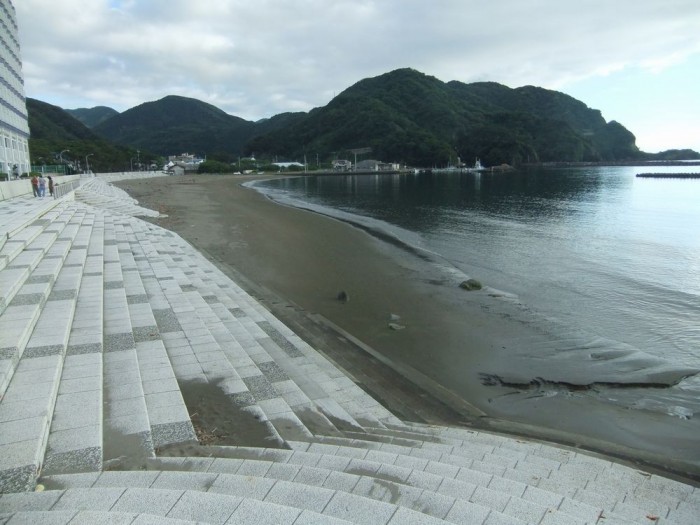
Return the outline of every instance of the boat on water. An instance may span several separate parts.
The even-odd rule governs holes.
[[[478,172],[485,171],[489,168],[484,167],[481,163],[480,159],[477,157],[475,161],[474,167],[466,168],[466,171],[471,172]]]

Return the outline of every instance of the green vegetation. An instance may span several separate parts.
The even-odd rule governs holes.
[[[118,171],[129,170],[137,158],[144,164],[159,160],[143,150],[139,153],[129,148],[115,145],[89,129],[61,108],[28,97],[27,106],[29,116],[30,138],[29,144],[32,163],[36,166],[43,164],[55,165],[60,163],[59,153],[68,149],[63,155],[64,160],[85,166],[85,157],[89,156],[88,162],[93,171]]]
[[[199,165],[198,169],[198,173],[217,174],[227,173],[231,173],[235,171],[229,162],[227,163],[214,160],[207,160]]]
[[[244,143],[253,135],[255,123],[232,116],[213,106],[193,99],[177,96],[168,96],[158,101],[145,103],[115,116],[97,126],[94,131],[112,142],[140,149],[151,151],[163,156],[195,152],[208,158],[225,159],[226,155],[236,154],[243,149]]]
[[[645,160],[668,161],[693,160],[700,160],[700,153],[689,149],[672,149],[654,154],[646,153],[642,154]]]
[[[279,171],[271,159],[302,161],[309,158],[309,168],[328,166],[333,159],[360,160],[370,158],[417,167],[439,167],[456,164],[458,158],[470,166],[478,156],[486,166],[542,162],[612,162],[643,160],[671,160],[700,158],[700,154],[690,150],[671,150],[657,154],[639,152],[632,133],[615,121],[606,122],[600,112],[565,94],[532,86],[513,89],[493,82],[462,83],[455,81],[446,83],[411,69],[401,69],[372,78],[362,80],[341,93],[326,105],[304,113],[284,113],[254,123],[231,115],[211,105],[191,98],[172,96],[143,104],[122,113],[103,107],[70,111],[72,115],[95,128],[90,130],[60,108],[29,99],[32,160],[53,163],[56,153],[67,148],[73,157],[79,159],[93,153],[89,163],[97,170],[124,170],[140,161],[145,165],[158,160],[154,154],[164,156],[189,152],[208,158],[199,171],[210,173],[252,170]],[[371,148],[371,153],[355,158],[352,149]],[[255,155],[257,161],[244,158]]]
[[[112,117],[119,114],[117,111],[111,108],[103,106],[96,106],[98,107],[89,108],[67,109],[65,111],[89,128],[93,128]]]
[[[444,166],[460,157],[469,164],[478,156],[486,164],[559,161],[600,161],[638,158],[639,154],[633,135],[618,123],[606,123],[600,112],[565,94],[530,86],[514,89],[492,82],[465,84],[455,81],[447,83],[410,69],[401,69],[374,78],[362,80],[339,95],[325,107],[312,110],[307,118],[298,120],[286,127],[254,139],[247,146],[248,151],[298,157],[305,152],[340,152],[359,147],[371,147],[375,158],[417,166]]]

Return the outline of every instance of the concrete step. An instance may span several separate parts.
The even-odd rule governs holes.
[[[334,518],[354,523],[390,524],[403,523],[444,523],[443,520],[401,504],[409,502],[409,497],[397,504],[364,496],[361,489],[356,493],[291,481],[267,478],[253,474],[216,474],[169,471],[150,471],[146,472],[103,472],[93,480],[86,476],[73,480],[68,475],[46,480],[49,486],[56,484],[63,487],[86,486],[99,487],[147,485],[139,490],[160,492],[165,499],[170,491],[180,491],[185,487],[190,491],[198,491],[213,498],[217,495],[291,507],[303,512],[308,511],[321,515],[323,523]],[[475,519],[472,523],[484,523]],[[514,521],[511,523],[526,523],[523,521]],[[434,503],[432,509],[439,506]],[[421,497],[414,493],[413,497]]]
[[[20,360],[11,382],[0,404],[0,493],[33,490],[43,458],[63,364],[63,355],[58,353],[30,358],[25,356]]]
[[[129,523],[208,523],[212,524],[257,523],[281,524],[328,523],[334,525],[349,522],[336,520],[329,516],[291,506],[213,492],[204,492],[193,490],[148,488],[137,485],[126,484],[118,487],[103,486],[72,488],[34,493],[0,495],[0,509],[21,512],[31,509],[40,512],[60,513],[64,517],[69,512],[90,512],[87,517],[93,519],[90,523],[97,523],[97,517],[105,517],[108,523],[122,523],[118,519],[125,514],[134,517]]]
[[[0,381],[0,397],[9,384],[12,374],[27,344],[41,312],[51,292],[68,255],[71,245],[70,241],[56,241],[44,258],[24,281],[21,288],[17,291],[8,307],[0,315],[0,365],[3,371]]]
[[[136,216],[159,217],[159,212],[138,206],[137,201],[129,196],[126,192],[114,186],[108,184],[104,181],[100,179],[94,178],[83,183],[80,189],[76,190],[75,195],[75,199],[99,208],[108,210],[113,213],[131,216]]]
[[[179,343],[176,355],[171,356],[175,373],[183,380],[198,380],[220,385],[238,408],[253,413],[259,421],[268,422],[280,438],[311,436],[282,397],[273,392],[271,386],[251,359],[251,367],[240,367],[240,360],[234,361],[239,367],[234,366],[209,328],[225,328],[221,326],[215,326],[215,316],[205,301],[195,293],[184,292],[172,273],[177,272],[177,264],[171,267],[149,240],[142,236],[139,243],[143,253],[138,259],[145,288],[150,296],[151,304],[159,314],[175,320],[181,334],[177,339],[174,333],[165,338],[166,348],[172,349]],[[242,377],[237,371],[243,369],[247,372],[254,369],[257,373],[250,377]],[[154,307],[168,305],[167,309]],[[196,412],[196,407],[191,407],[192,412]]]
[[[557,498],[565,498],[567,502],[565,506],[566,513],[589,519],[595,514],[594,508],[609,515],[625,507],[625,515],[644,513],[651,515],[668,515],[679,503],[697,504],[698,489],[664,478],[654,476],[618,465],[613,466],[611,471],[592,480],[576,480],[569,476],[570,472],[551,472],[548,478],[532,474],[520,477],[490,472],[464,457],[446,455],[434,456],[421,449],[409,449],[408,454],[393,446],[383,444],[375,448],[373,443],[370,448],[319,443],[307,443],[289,442],[293,450],[307,454],[337,455],[364,461],[376,461],[397,466],[403,466],[488,488],[503,491],[515,496],[525,495],[553,505]],[[514,471],[521,473],[528,471],[530,467],[525,466]],[[313,464],[314,457],[310,456],[307,464]]]
[[[113,214],[105,214],[104,237],[104,279],[103,283],[104,325],[103,343],[104,347],[103,367],[104,379],[104,398],[106,402],[104,416],[104,458],[106,465],[120,464],[126,461],[142,464],[146,458],[155,456],[154,447],[139,365],[133,329],[131,322],[119,258]]]
[[[677,496],[667,497],[664,504],[649,491],[644,489],[638,497],[634,491],[640,489],[633,484],[628,485],[626,481],[614,488],[600,481],[587,483],[585,488],[579,488],[570,491],[562,490],[552,478],[539,478],[533,475],[527,480],[531,483],[524,483],[506,476],[502,477],[465,466],[457,469],[456,479],[462,479],[472,483],[481,483],[495,490],[500,490],[518,496],[522,494],[525,499],[533,499],[553,506],[559,498],[565,497],[560,506],[568,514],[578,515],[588,520],[593,516],[592,507],[602,511],[610,520],[614,516],[628,518],[635,515],[670,516],[674,505],[678,503]],[[434,472],[446,472],[455,471],[454,457],[452,463],[442,463],[432,459],[425,469]],[[392,454],[380,451],[369,451],[364,458],[383,458],[388,462],[392,461]],[[404,461],[409,463],[417,461],[415,456],[395,460],[394,465]],[[326,450],[323,445],[313,444],[307,450]],[[349,451],[340,449],[339,453],[354,453],[356,448]],[[689,490],[686,485],[676,484],[680,487]],[[661,485],[668,482],[675,483],[665,479]],[[442,458],[447,461],[451,458]]]
[[[149,469],[188,472],[206,472],[205,476],[216,479],[232,474],[239,476],[254,475],[268,479],[283,480],[342,491],[375,500],[389,502],[418,511],[433,517],[456,523],[480,523],[488,517],[491,521],[539,523],[546,514],[569,518],[574,518],[557,511],[557,507],[563,500],[554,495],[544,504],[540,496],[538,500],[512,497],[507,501],[496,491],[459,480],[375,461],[362,460],[339,456],[280,450],[238,449],[239,458],[158,458],[149,462]],[[471,499],[483,502],[477,504]],[[496,506],[506,511],[496,510]]]
[[[0,453],[3,457],[0,478],[8,491],[25,490],[32,486],[43,459],[59,385],[64,359],[84,266],[85,248],[73,244],[69,250],[44,305],[40,310],[38,319],[22,353],[1,404],[11,406],[11,416],[1,424],[2,434],[6,434]],[[41,384],[26,400],[18,399],[34,386],[32,380]],[[28,401],[13,405],[11,400]]]
[[[51,217],[38,219],[26,228],[20,231],[7,241],[0,252],[0,314],[4,311],[24,282],[51,248],[69,220],[73,217],[75,209],[65,204],[50,213]]]
[[[130,219],[115,219],[115,227],[122,279],[127,301],[143,388],[154,447],[161,447],[178,443],[192,443],[198,441],[164,345],[134,258],[134,240],[129,227]]]
[[[98,471],[103,467],[103,433],[102,429],[103,409],[102,384],[102,353],[96,352],[66,356],[64,363],[60,385],[52,419],[48,441],[41,471],[42,475],[77,472]]]
[[[70,331],[60,386],[41,474],[93,471],[101,470],[103,463],[103,392],[102,333],[103,287],[102,256],[103,222],[92,212],[87,215],[81,227],[75,231],[76,241],[81,246],[86,246],[86,255],[75,312]]]
[[[667,507],[671,509],[687,497],[692,497],[693,488],[681,482],[643,472],[635,468],[612,462],[604,457],[556,445],[474,430],[442,427],[432,428],[410,423],[406,427],[426,430],[455,446],[453,453],[458,452],[462,456],[473,454],[472,468],[565,495],[588,504],[613,506],[637,498],[636,494],[643,494],[644,505],[638,505],[652,515],[664,514],[663,509]],[[660,512],[649,511],[658,505],[662,508]]]
[[[252,312],[255,318],[243,314],[241,295],[233,301],[230,290],[232,282],[223,275],[220,284],[214,281],[220,272],[203,260],[193,261],[190,255],[191,249],[178,243],[165,243],[172,237],[164,237],[153,242],[153,252],[158,252],[165,260],[169,269],[180,267],[183,271],[176,279],[197,309],[205,323],[222,347],[227,343],[235,341],[243,348],[254,363],[264,370],[264,365],[271,365],[279,374],[292,375],[291,380],[301,388],[295,389],[287,386],[288,397],[304,407],[295,411],[302,420],[311,413],[307,426],[318,430],[321,423],[326,427],[316,431],[335,433],[336,427],[361,430],[361,425],[325,392],[324,388],[337,392],[343,389],[342,381],[346,380],[342,372],[328,366],[325,371],[312,362],[306,362],[304,368],[299,361],[305,357],[289,340],[257,311]],[[229,356],[234,363],[241,363],[241,353]],[[296,337],[285,327],[279,323],[281,329],[288,333],[288,337]],[[244,377],[248,370],[239,371]],[[255,376],[260,374],[251,367]],[[326,373],[332,370],[332,376]]]
[[[61,204],[65,200],[57,200],[48,198],[40,199],[29,196],[24,196],[2,201],[0,208],[0,238],[10,239],[51,209]]]
[[[70,523],[118,523],[140,525],[183,525],[197,523],[192,521],[167,518],[145,513],[109,512],[111,511],[66,510],[68,511],[23,511],[0,514],[0,518],[10,525],[19,524],[66,525]]]

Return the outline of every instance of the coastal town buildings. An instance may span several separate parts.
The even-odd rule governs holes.
[[[332,164],[333,169],[336,171],[348,171],[352,169],[352,162],[348,160],[334,160]]]
[[[5,174],[1,178],[18,176],[30,171],[29,141],[29,131],[28,116],[24,91],[24,80],[22,70],[22,64],[15,8],[10,0],[0,0],[0,173]]]

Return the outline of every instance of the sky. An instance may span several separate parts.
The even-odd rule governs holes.
[[[18,19],[26,96],[68,109],[108,105],[120,112],[167,95],[189,96],[214,105],[230,114],[253,121],[290,111],[305,111],[327,104],[334,96],[359,81],[407,66],[444,81],[494,81],[513,87],[533,85],[564,92],[601,111],[606,121],[617,120],[633,133],[641,150],[655,152],[675,148],[700,148],[700,0],[51,0],[13,0]]]

